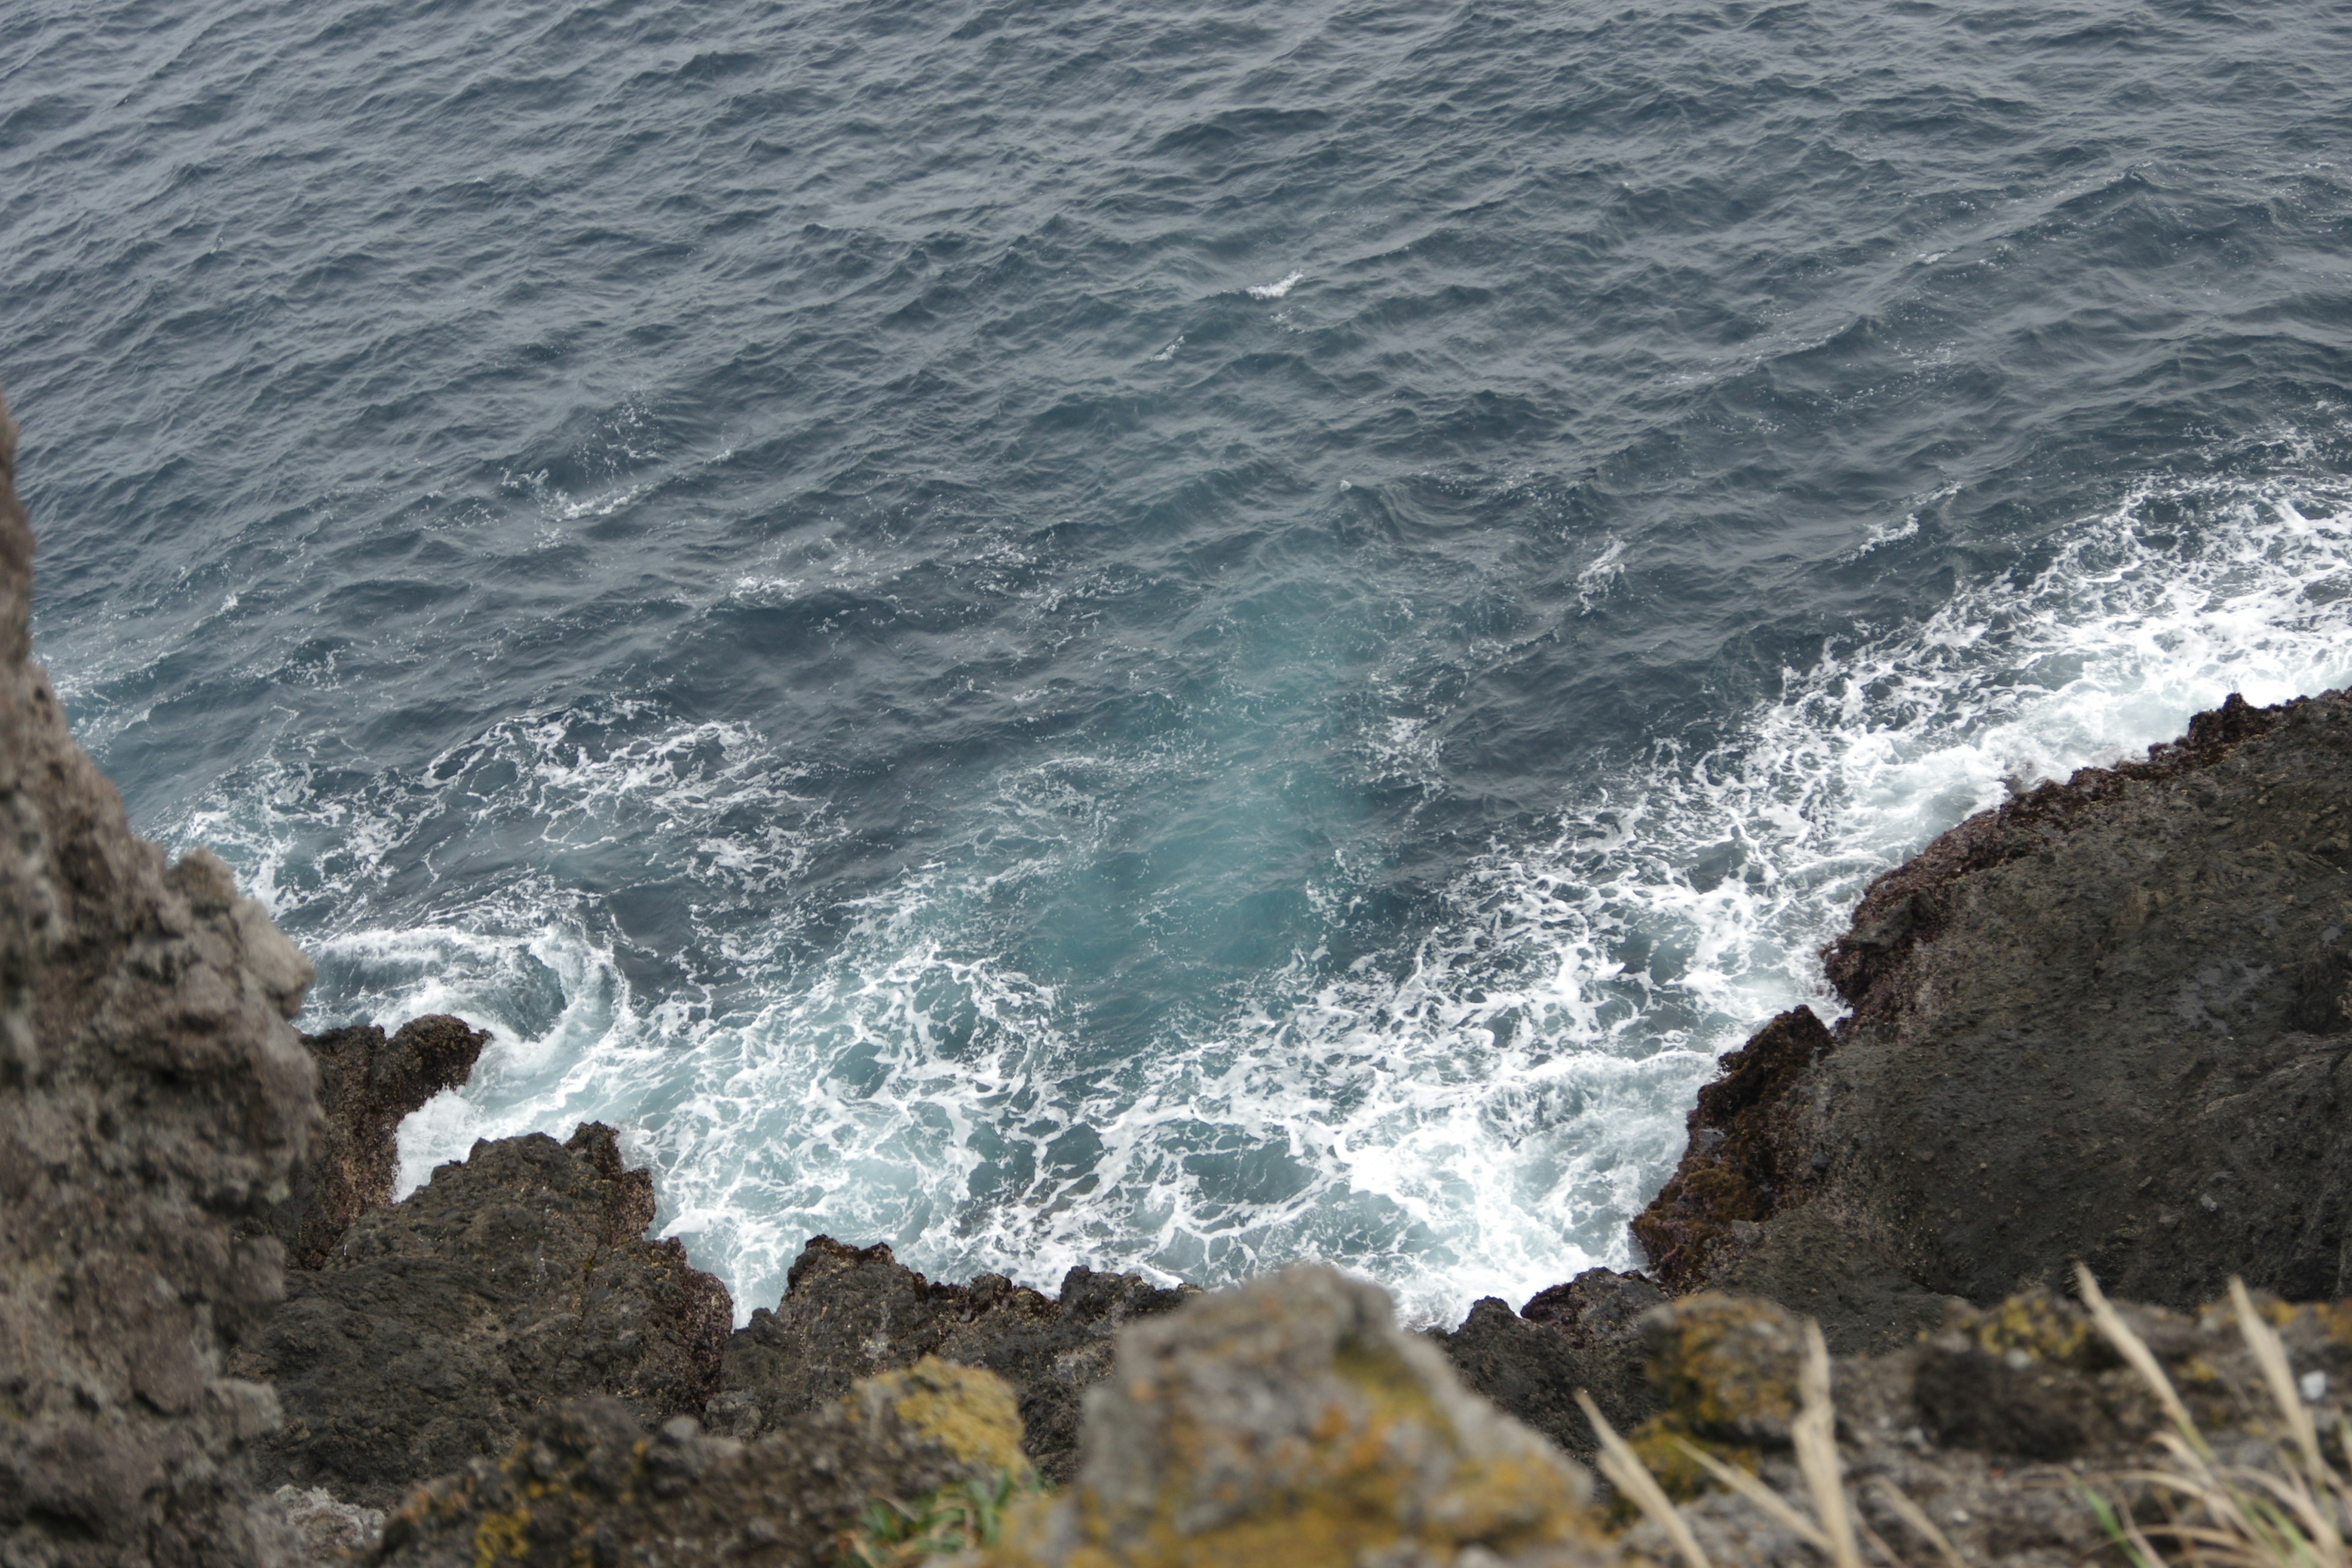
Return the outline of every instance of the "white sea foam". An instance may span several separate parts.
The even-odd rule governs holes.
[[[1292,271],[1276,282],[1247,287],[1246,292],[1251,298],[1268,300],[1284,299],[1305,278],[1303,271]]]
[[[1452,1319],[1484,1292],[1516,1300],[1590,1264],[1631,1262],[1623,1225],[1679,1153],[1684,1110],[1717,1055],[1775,1010],[1823,996],[1816,952],[1872,877],[2010,786],[2143,748],[2234,689],[2258,703],[2343,683],[2352,672],[2352,499],[2325,483],[2153,482],[2063,533],[2037,571],[1963,590],[1927,620],[1836,645],[1702,756],[1664,747],[1567,808],[1549,843],[1493,852],[1464,871],[1418,943],[1337,973],[1307,951],[1150,1052],[1107,1065],[1085,1053],[1054,990],[995,955],[984,913],[994,880],[1030,872],[924,867],[872,897],[815,961],[791,963],[766,926],[719,943],[747,982],[738,996],[636,994],[589,901],[540,879],[424,931],[348,930],[313,944],[347,994],[384,1023],[438,1007],[491,1023],[499,1035],[473,1085],[421,1110],[402,1131],[404,1184],[483,1137],[607,1119],[659,1173],[666,1226],[734,1289],[740,1312],[771,1300],[808,1234],[892,1240],[913,1264],[951,1278],[991,1268],[1045,1283],[1076,1261],[1215,1281],[1307,1255],[1329,1258],[1387,1281],[1417,1317]],[[751,732],[711,725],[635,731],[619,709],[521,720],[426,773],[450,781],[383,800],[319,805],[299,776],[238,786],[281,797],[276,810],[222,809],[181,837],[226,838],[265,894],[289,904],[320,877],[310,843],[333,829],[342,897],[365,892],[369,867],[420,830],[432,790],[512,775],[516,813],[562,843],[594,843],[650,818],[686,844],[713,901],[761,900],[785,920],[802,858],[826,825]],[[1040,833],[1115,834],[1085,781],[1116,760],[1062,759],[1005,785]],[[1430,731],[1402,721],[1366,731],[1366,760],[1381,777],[1423,778],[1442,763]],[[1349,895],[1338,884],[1308,890],[1328,910]]]

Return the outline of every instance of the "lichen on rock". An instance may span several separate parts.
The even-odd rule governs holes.
[[[523,1438],[499,1458],[480,1459],[415,1493],[393,1513],[369,1563],[400,1568],[573,1568],[582,1563],[675,1568],[724,1562],[770,1568],[818,1568],[875,1498],[917,1496],[959,1482],[994,1482],[1009,1470],[1026,1471],[1012,1392],[992,1373],[931,1360],[855,1384],[844,1399],[751,1444],[706,1434],[690,1417],[676,1417],[650,1432],[625,1406],[606,1398],[572,1401],[535,1419]]]
[[[1584,1472],[1544,1439],[1463,1388],[1434,1347],[1397,1329],[1384,1292],[1310,1265],[1215,1294],[1122,1331],[1115,1374],[1087,1394],[1078,1479],[1069,1494],[1016,1510],[991,1562],[1003,1568],[1157,1568],[1245,1563],[1339,1568],[1368,1563],[1584,1563],[1605,1554]]]

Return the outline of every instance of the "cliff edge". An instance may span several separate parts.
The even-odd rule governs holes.
[[[260,1230],[318,1122],[312,1061],[289,1024],[313,974],[310,964],[207,852],[168,865],[161,849],[131,834],[119,794],[73,741],[47,676],[29,657],[32,536],[14,488],[16,429],[0,402],[0,1560],[70,1567],[120,1563],[279,1563],[294,1548],[283,1523],[259,1502],[235,1463],[238,1449],[278,1421],[272,1390],[224,1373],[225,1357],[257,1331],[283,1292],[283,1249]]]

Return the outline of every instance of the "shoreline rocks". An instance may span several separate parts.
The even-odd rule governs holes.
[[[1802,1009],[1770,1023],[1700,1096],[1685,1159],[1659,1198],[1634,1223],[1670,1289],[1719,1289],[1769,1297],[1819,1317],[1838,1348],[1888,1346],[1939,1321],[1951,1298],[1985,1304],[2031,1284],[2059,1286],[2074,1258],[2088,1260],[2116,1296],[2183,1308],[2217,1297],[2231,1274],[2293,1300],[2352,1295],[2352,1145],[2338,1132],[2352,1080],[2352,695],[2335,692],[2257,710],[2235,697],[2142,761],[2080,772],[1966,821],[1875,883],[1825,959],[1851,1014],[1828,1031]]]

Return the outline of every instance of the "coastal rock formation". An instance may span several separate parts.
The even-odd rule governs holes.
[[[1354,1568],[1362,1563],[1582,1564],[1612,1557],[1588,1506],[1591,1488],[1581,1469],[1534,1433],[1460,1386],[1444,1360],[1428,1342],[1397,1330],[1386,1294],[1321,1267],[1305,1266],[1190,1302],[1177,1311],[1132,1325],[1119,1335],[1117,1375],[1087,1392],[1076,1485],[1062,1497],[1031,1502],[1007,1521],[1004,1544],[988,1560],[1005,1568],[1040,1564],[1133,1565],[1278,1563],[1302,1568]]]
[[[534,1420],[526,1437],[497,1459],[481,1458],[415,1494],[392,1516],[369,1562],[401,1568],[478,1568],[485,1563],[568,1568],[582,1563],[664,1568],[725,1563],[764,1568],[811,1568],[834,1560],[834,1543],[877,1497],[916,1498],[958,1480],[986,1482],[1025,1470],[1011,1392],[987,1373],[925,1359],[908,1369],[859,1382],[843,1399],[754,1444],[705,1435],[691,1417],[674,1417],[650,1435],[625,1405],[603,1398],[576,1401]]]
[[[0,403],[0,1562],[43,1565],[278,1563],[294,1549],[289,1531],[236,1468],[236,1450],[277,1422],[269,1388],[226,1373],[225,1356],[254,1333],[282,1291],[282,1248],[258,1230],[315,1129],[314,1068],[290,1025],[313,971],[257,904],[237,894],[225,865],[201,850],[169,867],[161,849],[131,834],[119,794],[70,737],[55,690],[28,656],[32,537],[14,488],[16,430]]]
[[[716,1387],[732,1307],[719,1280],[688,1266],[680,1242],[643,1238],[656,1210],[650,1174],[625,1168],[611,1128],[585,1123],[563,1144],[541,1133],[476,1145],[466,1163],[445,1164],[406,1201],[362,1214],[316,1270],[289,1273],[286,1299],[249,1356],[250,1376],[275,1381],[287,1420],[253,1458],[263,1484],[324,1489],[342,1502],[388,1509],[413,1486],[514,1446],[532,1416],[572,1396],[606,1395],[645,1424],[701,1412]]]
[[[294,1173],[291,1195],[272,1217],[293,1267],[317,1269],[359,1214],[391,1204],[398,1172],[397,1131],[402,1120],[443,1089],[464,1085],[490,1036],[449,1015],[435,1015],[411,1020],[388,1039],[381,1027],[366,1024],[301,1037],[320,1068],[319,1098],[325,1118],[323,1135]]]
[[[2352,1210],[2352,1146],[2343,1133],[2352,1020],[2352,699],[2338,691],[2258,710],[2236,698],[2142,761],[2083,771],[1969,820],[1874,886],[1827,963],[1851,1013],[1832,1037],[1802,1013],[1774,1020],[1700,1100],[1682,1168],[1636,1226],[1665,1283],[1765,1294],[1822,1319],[1835,1345],[1890,1344],[1939,1321],[1950,1297],[1988,1303],[2087,1259],[2119,1296],[2181,1307],[2217,1297],[2230,1274],[2294,1300],[2352,1295],[2345,1252]]]
[[[1136,1276],[1072,1268],[1057,1299],[989,1274],[967,1285],[936,1284],[897,1262],[887,1245],[858,1248],[819,1236],[809,1242],[788,1273],[787,1292],[775,1310],[760,1309],[728,1342],[719,1391],[708,1414],[712,1430],[742,1439],[756,1436],[841,1396],[854,1381],[932,1355],[997,1373],[1016,1392],[1028,1454],[1048,1479],[1066,1480],[1075,1467],[1080,1393],[1109,1373],[1117,1331],[1130,1320],[1169,1310],[1198,1291],[1154,1287]]]
[[[1640,1325],[1644,1312],[1668,1300],[1664,1292],[1643,1276],[1592,1268],[1568,1284],[1551,1287],[1515,1313],[1500,1298],[1476,1301],[1460,1328],[1433,1336],[1465,1384],[1573,1455],[1590,1459],[1596,1447],[1595,1436],[1574,1398],[1580,1390],[1590,1392],[1605,1418],[1621,1429],[1635,1426],[1654,1413],[1657,1402],[1646,1377]]]

